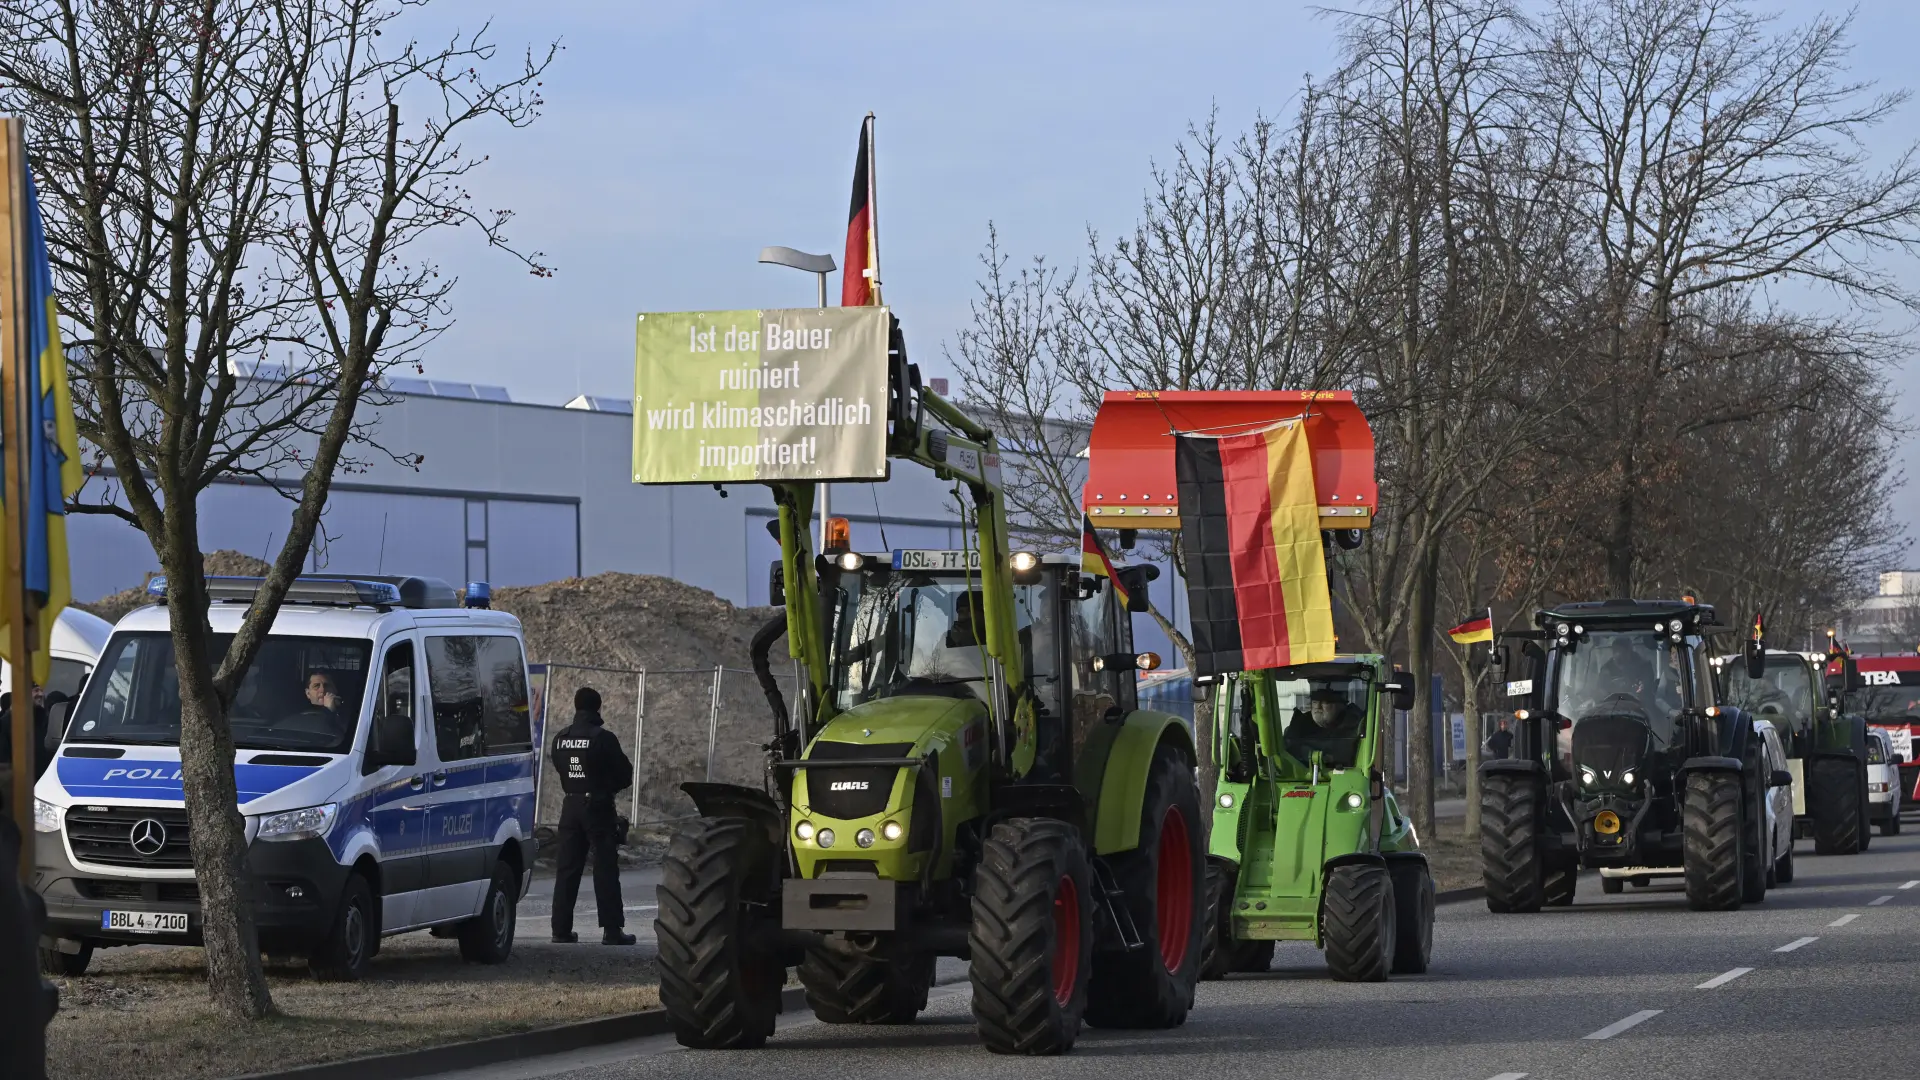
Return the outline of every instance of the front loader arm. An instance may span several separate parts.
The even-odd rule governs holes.
[[[771,484],[778,511],[789,647],[790,653],[806,672],[807,686],[803,701],[795,703],[794,713],[801,727],[803,743],[833,716],[833,700],[829,685],[827,628],[811,544],[810,528],[815,488],[811,483],[779,482]]]

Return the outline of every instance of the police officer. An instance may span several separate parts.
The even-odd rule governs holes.
[[[599,693],[584,686],[575,693],[575,714],[572,724],[554,737],[551,756],[565,792],[558,831],[557,872],[553,897],[552,938],[555,943],[577,943],[578,935],[573,931],[574,907],[590,849],[593,856],[594,887],[604,945],[632,945],[636,937],[625,932],[617,855],[618,817],[614,801],[616,794],[632,785],[633,769],[616,736],[602,725]]]

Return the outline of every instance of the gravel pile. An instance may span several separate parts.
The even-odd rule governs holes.
[[[270,564],[258,558],[235,551],[225,549],[203,555],[203,564],[208,576],[263,576],[271,569]],[[127,613],[147,602],[144,584],[108,596],[92,603],[76,603],[72,605],[111,622],[116,622]]]

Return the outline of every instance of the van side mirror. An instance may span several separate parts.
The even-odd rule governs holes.
[[[784,588],[784,568],[782,560],[776,559],[771,564],[769,574],[769,605],[785,607],[786,603]]]
[[[1415,687],[1411,674],[1395,668],[1390,679],[1382,687],[1390,694],[1392,707],[1397,711],[1405,712],[1413,709],[1415,698]]]
[[[362,773],[368,774],[388,766],[413,766],[416,762],[416,751],[412,716],[401,710],[382,710],[370,728],[368,746],[363,756]]]

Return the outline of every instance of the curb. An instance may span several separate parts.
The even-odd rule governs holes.
[[[1440,905],[1458,903],[1484,899],[1486,892],[1484,885],[1435,892],[1435,905]]]
[[[671,1033],[671,1027],[663,1008],[642,1011],[435,1047],[367,1056],[238,1077],[232,1080],[411,1080],[440,1073],[542,1056]],[[793,986],[782,991],[782,1012],[806,1009],[804,989]]]

